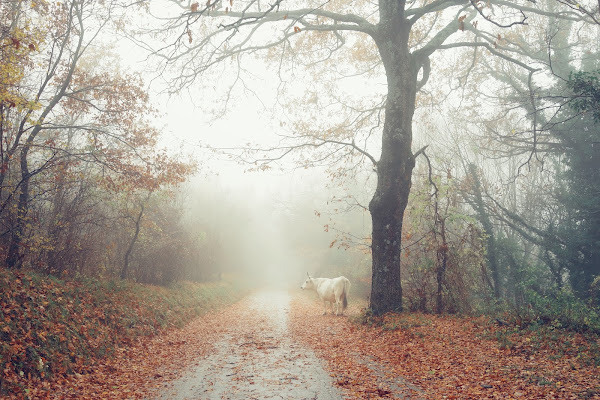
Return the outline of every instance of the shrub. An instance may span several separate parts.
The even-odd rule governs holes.
[[[600,309],[590,306],[575,296],[572,292],[565,290],[557,290],[544,294],[532,290],[526,291],[527,306],[516,309],[513,315],[525,324],[535,323],[547,325],[551,325],[557,328],[563,328],[582,333],[589,333],[600,334]]]

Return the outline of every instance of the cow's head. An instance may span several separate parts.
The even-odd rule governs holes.
[[[313,280],[307,272],[307,278],[304,282],[301,287],[301,289],[311,289],[314,287],[314,283]]]

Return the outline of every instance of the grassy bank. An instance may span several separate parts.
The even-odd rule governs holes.
[[[180,327],[194,317],[231,303],[243,296],[244,292],[238,285],[226,282],[196,283],[180,283],[167,288],[133,283],[124,281],[103,281],[91,279],[63,280],[30,272],[14,272],[1,269],[0,274],[0,307],[2,311],[0,322],[0,394],[26,393],[28,387],[69,374],[90,372],[98,361],[110,355],[115,350],[141,338],[154,335],[171,327]]]

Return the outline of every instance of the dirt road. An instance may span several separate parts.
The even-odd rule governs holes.
[[[231,309],[228,326],[222,326],[219,338],[214,344],[214,350],[200,360],[180,378],[174,381],[155,398],[160,400],[173,399],[307,399],[330,400],[343,398],[319,358],[309,349],[295,341],[288,326],[288,317],[290,310],[290,296],[286,291],[278,290],[256,292]]]

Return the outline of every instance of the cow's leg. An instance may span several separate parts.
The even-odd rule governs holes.
[[[323,315],[326,315],[327,313],[327,301],[324,301],[324,311]]]
[[[334,292],[332,304],[332,314],[334,313],[333,311],[333,307],[335,304],[335,310],[336,308],[335,314],[337,317],[338,309],[338,304],[337,297]]]

